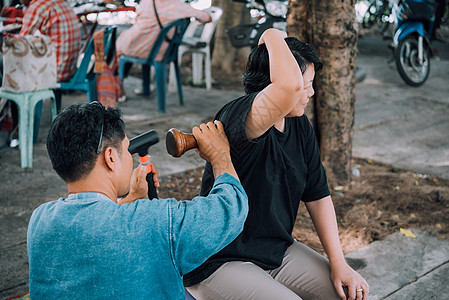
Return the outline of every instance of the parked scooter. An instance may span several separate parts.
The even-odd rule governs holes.
[[[430,70],[430,57],[433,55],[431,47],[431,42],[434,35],[435,27],[435,15],[438,5],[434,0],[399,0],[399,2],[394,4],[393,9],[393,14],[396,25],[396,30],[393,39],[393,47],[394,57],[398,71],[402,79],[408,84],[416,87],[422,85],[428,77]]]
[[[249,46],[254,49],[258,44],[259,38],[266,29],[271,28],[276,28],[280,30],[286,31],[287,26],[286,19],[288,3],[288,0],[234,0],[232,1],[246,3],[246,6],[252,11],[256,13],[258,21],[252,24],[243,24],[227,29],[226,31],[230,39],[230,41],[233,47],[238,48]]]

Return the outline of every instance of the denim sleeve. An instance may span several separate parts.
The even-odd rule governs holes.
[[[248,212],[248,198],[240,182],[227,173],[217,178],[212,189],[207,197],[198,196],[190,201],[183,201],[175,203],[169,207],[170,229],[170,244],[172,259],[181,276],[193,270],[202,264],[208,258],[222,249],[235,239],[242,231]]]

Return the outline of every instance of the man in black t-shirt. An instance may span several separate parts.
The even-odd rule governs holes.
[[[314,132],[304,112],[310,97],[314,95],[313,82],[315,71],[321,69],[322,64],[309,45],[301,42],[295,38],[285,38],[285,32],[269,28],[262,36],[258,47],[250,55],[244,79],[246,95],[226,104],[215,117],[223,123],[230,143],[232,161],[249,198],[249,213],[242,233],[229,245],[206,261],[202,266],[184,276],[184,284],[195,299],[345,299],[345,287],[351,299],[368,299],[369,285],[361,276],[346,264],[339,240],[335,213]],[[313,221],[329,260],[302,244],[291,237],[300,201],[304,201]],[[211,167],[207,163],[203,178],[201,195],[206,195],[210,190],[214,179]]]

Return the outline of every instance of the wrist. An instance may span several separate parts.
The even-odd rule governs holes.
[[[230,158],[221,157],[217,162],[211,163],[213,169],[214,177],[215,179],[224,174],[225,173],[227,173],[232,176],[239,180],[238,176],[232,163],[230,156],[228,157]]]
[[[338,268],[344,266],[348,265],[347,264],[346,259],[345,261],[344,256],[340,257],[334,258],[329,258],[329,262],[331,269]]]
[[[233,164],[232,163],[231,157],[229,152],[222,152],[220,153],[219,153],[213,157],[211,157],[209,161],[214,168],[216,167],[221,168],[219,169],[230,167],[228,166]]]
[[[134,192],[130,191],[127,195],[118,201],[118,202],[120,205],[126,203],[130,203],[136,200],[137,200],[137,198]]]

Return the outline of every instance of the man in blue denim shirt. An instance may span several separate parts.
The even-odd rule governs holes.
[[[29,289],[32,299],[96,299],[100,298],[127,299],[185,299],[182,276],[201,265],[206,259],[230,243],[242,230],[248,211],[247,196],[239,181],[230,158],[228,142],[221,122],[202,124],[192,130],[198,144],[198,154],[213,165],[216,179],[213,189],[207,197],[197,197],[190,201],[177,201],[173,199],[136,200],[145,197],[147,192],[146,169],[140,166],[132,173],[133,161],[128,149],[129,141],[125,134],[124,124],[117,109],[106,109],[98,103],[72,105],[57,116],[50,129],[47,141],[47,148],[53,167],[61,178],[67,183],[69,196],[40,206],[34,212],[29,222],[27,246],[30,271]],[[154,180],[158,186],[158,179],[156,174]]]

